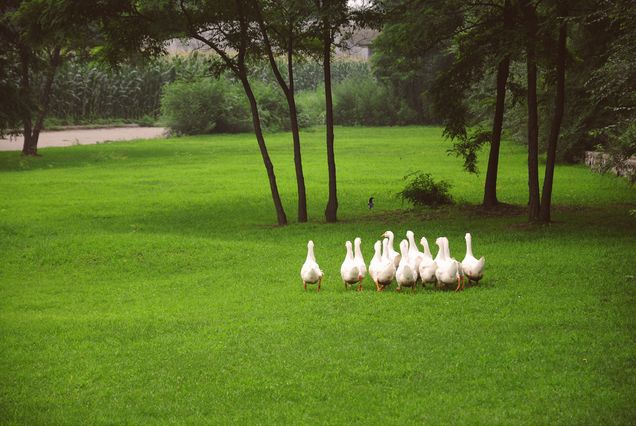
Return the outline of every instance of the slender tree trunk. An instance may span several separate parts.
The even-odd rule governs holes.
[[[499,63],[497,69],[497,87],[495,115],[493,121],[492,136],[484,192],[483,207],[493,207],[499,204],[497,197],[497,186],[498,166],[505,105],[506,85],[509,74],[510,56],[505,56]],[[504,31],[512,28],[513,13],[509,0],[504,1],[503,22]]]
[[[293,51],[292,38],[290,38],[287,55],[287,59],[289,86],[287,98],[290,114],[290,119],[293,142],[295,168],[297,184],[298,200],[298,221],[302,223],[307,222],[308,218],[307,208],[306,193],[301,153],[300,139],[297,110],[295,101],[293,65]]]
[[[557,52],[556,68],[557,74],[555,106],[550,132],[548,140],[546,166],[540,209],[540,221],[547,223],[551,221],[551,200],[553,185],[557,143],[564,112],[565,92],[565,70],[566,54],[567,26],[565,18],[568,12],[567,0],[563,0],[558,3],[558,7],[557,14],[563,19],[560,25]]]
[[[325,211],[325,217],[327,222],[336,222],[338,205],[336,179],[336,169],[334,147],[334,130],[333,107],[331,80],[331,37],[328,20],[322,24],[326,26],[323,32],[323,68],[325,88],[326,124],[326,132],[327,154],[329,181],[329,191],[328,202]]]
[[[527,33],[526,49],[527,59],[527,87],[528,121],[528,180],[529,192],[528,217],[530,222],[536,222],[539,218],[540,205],[539,192],[538,161],[538,122],[537,99],[537,74],[536,51],[537,21],[536,10],[529,0],[523,1]]]
[[[278,189],[273,165],[269,156],[262,130],[256,99],[248,79],[248,75],[245,63],[248,47],[251,38],[249,33],[250,19],[245,15],[243,2],[237,0],[236,4],[238,15],[238,21],[240,28],[240,36],[238,43],[236,55],[234,58],[230,58],[225,50],[218,45],[216,40],[211,40],[207,39],[200,34],[192,23],[190,15],[185,7],[183,1],[179,3],[185,18],[187,19],[188,31],[192,37],[204,43],[214,50],[221,58],[236,77],[240,80],[247,98],[249,102],[252,116],[254,131],[268,177],[272,198],[277,214],[277,221],[279,225],[287,225],[287,220]]]
[[[288,28],[289,38],[287,48],[287,61],[289,86],[281,74],[273,54],[272,48],[264,21],[262,17],[260,8],[257,3],[257,18],[272,71],[287,100],[290,117],[290,124],[293,140],[294,159],[297,185],[298,201],[298,221],[302,223],[307,221],[306,193],[302,163],[297,109],[295,101],[293,67],[293,24]]]
[[[272,198],[276,210],[278,225],[287,225],[287,220],[278,190],[274,168],[268,153],[263,134],[256,99],[247,78],[247,74],[243,73],[240,78],[246,95],[250,104],[254,130],[258,144],[268,176]]]

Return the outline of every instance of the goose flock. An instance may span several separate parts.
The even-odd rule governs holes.
[[[476,259],[472,251],[472,238],[470,233],[466,233],[466,255],[461,263],[451,256],[448,237],[438,237],[435,242],[438,247],[438,254],[433,258],[426,238],[422,237],[420,241],[424,251],[420,251],[415,241],[415,234],[410,230],[406,232],[406,238],[399,243],[400,252],[395,251],[393,247],[395,237],[393,231],[387,231],[382,234],[383,240],[374,242],[374,255],[368,267],[368,272],[375,285],[377,291],[382,291],[395,280],[397,284],[396,291],[400,291],[404,287],[408,287],[415,291],[419,282],[423,285],[432,284],[437,288],[456,284],[455,291],[463,290],[466,281],[477,283],[482,279],[485,263],[485,258]],[[355,285],[357,291],[363,291],[362,282],[367,273],[367,267],[361,252],[361,238],[354,238],[354,243],[345,241],[346,254],[340,270],[341,276],[347,290]],[[314,243],[310,240],[307,246],[308,250],[306,260],[301,269],[301,275],[304,289],[307,290],[307,284],[316,284],[319,292],[324,274],[316,261],[314,250]]]

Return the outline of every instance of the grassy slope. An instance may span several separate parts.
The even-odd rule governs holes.
[[[636,206],[635,190],[616,178],[594,174],[581,166],[559,166],[556,175],[554,224],[548,227],[525,227],[525,216],[485,216],[466,206],[437,212],[403,213],[393,194],[402,187],[401,176],[419,168],[454,183],[453,196],[468,203],[479,203],[483,178],[462,173],[459,160],[447,157],[437,128],[339,128],[336,140],[341,223],[321,224],[327,186],[324,143],[321,131],[302,135],[311,224],[270,227],[275,218],[256,144],[251,135],[211,136],[42,150],[43,158],[23,160],[14,153],[0,153],[0,422],[30,423],[183,421],[196,422],[344,422],[529,423],[633,423],[636,419],[636,238],[636,219],[627,213]],[[475,254],[487,257],[487,272],[483,284],[462,293],[421,291],[416,294],[375,293],[368,278],[363,293],[345,292],[338,275],[345,240],[361,235],[367,263],[371,258],[373,241],[388,227],[401,236],[409,228],[430,238],[448,235],[455,257],[463,258],[465,231],[473,232]],[[503,146],[499,198],[510,203],[525,205],[527,191],[524,149],[507,143]],[[289,218],[295,219],[295,188],[289,135],[276,133],[268,139]],[[303,293],[298,275],[309,237],[315,240],[317,259],[326,273],[323,293]],[[377,208],[368,213],[365,200],[374,194]]]

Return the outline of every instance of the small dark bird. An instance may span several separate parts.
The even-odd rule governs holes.
[[[373,209],[374,205],[374,197],[370,197],[368,203],[368,207],[369,209]]]

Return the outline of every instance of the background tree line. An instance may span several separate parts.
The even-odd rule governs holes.
[[[179,131],[241,131],[251,124],[265,165],[279,225],[287,223],[262,128],[291,129],[298,194],[298,221],[307,220],[299,127],[323,121],[325,126],[330,191],[324,217],[329,221],[337,220],[337,196],[333,124],[381,124],[440,123],[453,143],[453,152],[465,159],[465,170],[477,173],[477,155],[484,146],[488,147],[483,206],[497,207],[497,175],[500,140],[505,133],[528,146],[529,221],[549,222],[555,162],[577,160],[584,150],[600,145],[620,159],[634,154],[636,73],[632,64],[636,51],[635,11],[628,0],[586,0],[582,2],[514,0],[471,1],[445,0],[380,0],[355,7],[344,1],[319,0],[147,1],[103,0],[98,7],[76,0],[10,0],[1,5],[0,36],[0,92],[5,100],[0,111],[0,129],[20,130],[25,136],[24,155],[37,154],[37,139],[47,113],[73,110],[72,116],[103,114],[149,116],[158,114],[159,92],[163,91],[163,116]],[[344,44],[353,29],[366,25],[383,29],[374,44],[373,77],[366,68],[353,80],[338,80],[338,67],[347,67],[332,60],[334,47]],[[167,41],[176,38],[196,39],[215,54],[198,63],[173,67],[168,61],[155,60],[142,71],[129,64],[160,56]],[[194,115],[177,113],[189,106],[205,113],[201,119],[179,124]],[[542,191],[539,185],[539,154],[546,152],[546,165]],[[109,73],[97,61],[118,65],[117,78],[109,83]]]
[[[500,140],[504,131],[528,147],[529,221],[549,222],[555,162],[581,160],[583,151],[596,147],[616,153],[621,160],[636,153],[635,131],[636,127],[636,71],[634,67],[636,32],[635,8],[629,0],[598,0],[575,2],[564,0],[542,1],[520,0],[480,1],[416,0],[389,0],[384,3],[384,28],[375,44],[377,51],[374,60],[384,79],[399,90],[410,92],[404,83],[409,75],[420,73],[427,86],[415,91],[421,99],[428,99],[437,117],[444,126],[444,134],[454,142],[453,151],[464,158],[466,171],[477,172],[477,154],[484,145],[489,145],[483,204],[489,208],[499,204],[496,188]],[[539,152],[546,152],[546,163],[542,192],[539,187]],[[436,68],[432,78],[427,69]],[[412,103],[419,102],[418,98],[412,96]]]

